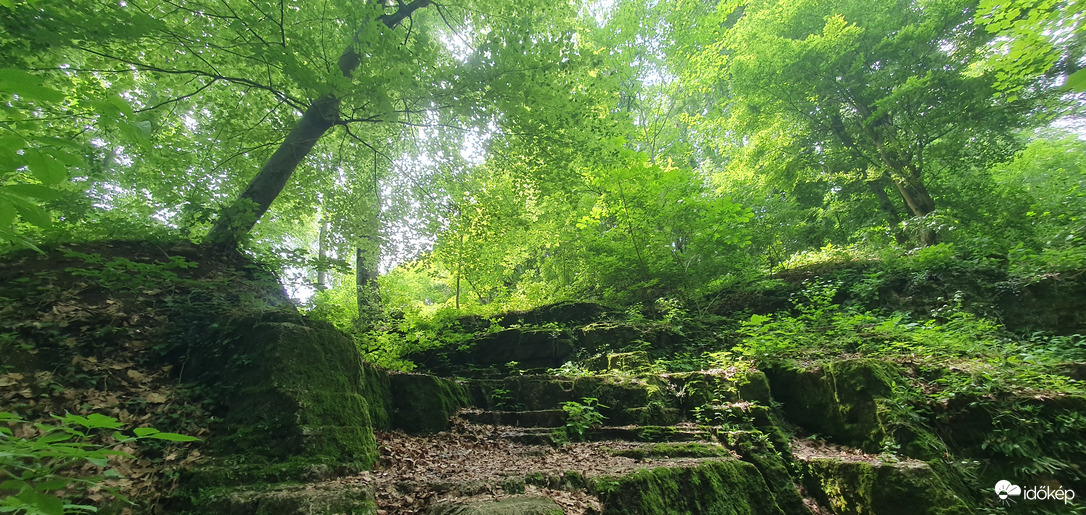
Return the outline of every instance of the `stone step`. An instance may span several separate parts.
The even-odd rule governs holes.
[[[565,425],[567,416],[566,412],[560,409],[552,409],[548,410],[507,411],[465,410],[460,412],[459,416],[470,423],[506,426],[551,428]]]
[[[459,416],[469,422],[476,424],[501,425],[523,427],[545,427],[549,428],[565,426],[568,416],[566,411],[560,409],[538,410],[489,410],[467,409],[459,412]],[[681,412],[676,408],[636,408],[612,411],[604,419],[604,426],[649,425],[667,426],[677,424],[685,421]]]
[[[717,442],[717,434],[714,428],[684,423],[670,426],[644,426],[636,425],[595,427],[587,429],[581,439],[593,442],[605,441],[609,440],[635,442]],[[557,445],[562,438],[561,434],[557,435],[555,430],[564,427],[564,423],[560,426],[544,427],[540,426],[484,425],[486,437],[530,445]]]
[[[477,379],[464,381],[475,407],[492,410],[539,410],[556,409],[566,402],[587,403],[586,399],[595,399],[601,413],[609,416],[624,409],[654,406],[660,408],[679,408],[678,398],[669,389],[668,383],[659,377],[631,378],[622,378],[614,376],[597,376],[571,377],[540,375],[520,375],[496,379]]]
[[[760,470],[717,441],[707,431],[700,434],[708,440],[695,443],[654,443],[611,440],[596,442],[571,442],[561,446],[516,444],[513,439],[549,435],[549,429],[473,425],[461,421],[449,431],[422,437],[396,432],[378,433],[378,447],[382,453],[377,469],[337,480],[373,491],[378,510],[389,513],[471,514],[526,513],[781,513],[779,487],[795,489],[788,477],[781,485],[767,483]],[[646,436],[640,427],[594,429],[591,436],[602,437],[621,429],[633,438]],[[670,437],[697,435],[702,428],[686,425],[671,428]]]

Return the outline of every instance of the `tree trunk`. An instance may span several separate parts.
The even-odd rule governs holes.
[[[897,208],[890,199],[886,192],[886,182],[883,177],[876,181],[866,181],[869,187],[877,199],[881,210],[883,211],[891,225],[894,239],[899,245],[905,243],[905,236],[901,229],[901,218]]]
[[[355,324],[359,330],[366,330],[379,317],[381,310],[380,304],[381,300],[377,280],[379,274],[377,257],[379,253],[374,245],[359,246],[356,250],[356,299],[358,310],[358,317]]]
[[[236,249],[240,241],[252,228],[282,190],[294,171],[322,136],[339,121],[339,99],[330,94],[314,101],[291,131],[236,201],[223,208],[206,239],[208,244],[221,249]],[[340,56],[338,66],[345,77],[350,78],[361,62],[362,57],[356,50],[355,45],[368,24],[364,22],[356,32],[354,40]],[[430,4],[430,0],[415,0],[407,4],[401,4],[396,12],[379,17],[378,21],[393,29],[415,11]]]
[[[321,214],[320,226],[318,238],[318,265],[316,286],[319,291],[324,291],[327,287],[327,247],[326,243],[328,227],[328,223],[323,212]]]
[[[911,174],[895,179],[895,184],[906,205],[908,211],[914,217],[924,217],[935,211],[935,204],[923,184],[915,174]],[[920,231],[920,243],[924,246],[930,246],[938,243],[938,234],[932,229],[923,227]]]

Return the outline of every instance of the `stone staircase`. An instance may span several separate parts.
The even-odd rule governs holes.
[[[460,513],[804,513],[809,511],[791,477],[788,444],[768,409],[769,399],[765,376],[758,371],[738,376],[724,370],[642,377],[618,373],[578,376],[529,375],[461,380],[466,401],[440,436],[460,444],[484,441],[503,450],[510,459],[488,480],[468,488],[439,480],[393,487],[377,497],[377,506],[390,512]],[[602,423],[583,428],[583,434],[568,426],[570,414],[561,407],[567,403],[578,403],[580,408],[593,406],[603,418]],[[375,471],[398,470],[419,459],[390,451]],[[537,502],[541,496],[555,503],[569,495],[582,500],[564,505]],[[511,511],[511,498],[525,501],[516,508],[542,511]],[[415,502],[406,507],[402,501],[407,490]],[[455,456],[464,449],[450,445],[448,455]],[[517,455],[533,456],[526,465]],[[580,459],[564,460],[563,455],[580,455]],[[471,477],[470,471],[460,470],[458,476]],[[490,495],[480,501],[480,492]]]
[[[499,454],[476,459],[495,462],[487,475],[447,464],[438,464],[454,471],[438,479],[409,481],[377,489],[377,507],[388,513],[929,513],[967,513],[967,507],[925,461],[865,453],[858,448],[826,443],[818,438],[796,440],[783,429],[790,426],[775,406],[766,375],[760,371],[715,370],[639,377],[614,370],[576,377],[533,374],[458,380],[461,407],[437,436],[468,445],[484,441]],[[567,426],[570,415],[563,407],[567,402],[596,407],[603,420],[578,434]],[[375,471],[411,469],[412,457],[390,451]],[[434,436],[386,436],[390,438],[417,438],[419,446],[432,445]],[[413,469],[416,478],[427,477],[431,470]],[[457,457],[457,446],[449,445],[446,456]]]

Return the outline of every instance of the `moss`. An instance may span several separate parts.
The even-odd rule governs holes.
[[[216,463],[188,470],[183,473],[183,483],[190,494],[211,488],[244,485],[285,483],[299,481],[318,481],[331,478],[336,471],[331,465],[316,463],[307,458],[293,458],[285,461],[267,462],[259,462],[251,458],[247,460],[220,460]]]
[[[509,478],[502,481],[501,485],[500,485],[504,493],[509,494],[524,494],[526,487],[526,482],[524,478]]]
[[[585,365],[589,370],[605,371],[608,370],[635,371],[647,367],[650,363],[648,353],[644,351],[634,351],[630,352],[602,354],[586,360]]]
[[[367,362],[363,362],[359,387],[361,395],[367,400],[370,419],[374,428],[378,430],[389,430],[392,426],[391,418],[392,408],[392,399],[389,375],[384,371]]]
[[[808,490],[836,514],[878,513],[891,515],[922,514],[947,514],[972,512],[964,502],[953,493],[925,463],[875,464],[864,462],[851,462],[822,458],[810,460],[806,465],[807,479],[805,483]]]
[[[681,407],[689,416],[695,408],[714,403],[748,401],[769,404],[771,398],[769,385],[766,376],[763,372],[755,370],[741,376],[727,376],[723,374],[703,371],[666,374],[669,390],[675,392]]]
[[[655,442],[685,441],[696,437],[706,439],[710,438],[709,428],[706,426],[700,427],[697,431],[692,431],[687,428],[676,426],[642,426],[636,430],[635,438],[641,441]]]
[[[664,425],[677,424],[683,419],[682,414],[678,409],[664,406],[660,403],[653,401],[650,405],[643,407],[624,409],[616,413],[612,412],[613,417],[609,418],[608,423],[615,425],[624,425],[628,424],[643,425]]]
[[[576,401],[585,398],[596,398],[601,406],[599,411],[610,420],[622,420],[623,410],[653,405],[662,408],[677,408],[677,401],[673,396],[667,394],[667,383],[658,377],[649,377],[634,379],[628,379],[609,376],[591,376],[578,378],[573,381],[571,394]]]
[[[790,420],[811,431],[826,435],[839,442],[860,447],[869,452],[878,452],[887,434],[886,421],[882,416],[886,410],[880,410],[877,400],[892,396],[892,384],[904,382],[900,367],[893,363],[872,359],[855,359],[832,362],[819,369],[809,370],[781,367],[767,370],[774,397],[784,404],[783,410]]]
[[[212,439],[212,448],[220,455],[260,455],[276,461],[292,457],[309,457],[313,463],[350,464],[367,468],[375,463],[377,454],[369,399],[363,396],[363,364],[352,342],[330,326],[323,324],[306,325],[290,322],[253,319],[235,323],[228,339],[236,359],[224,364],[221,374],[230,377],[236,385],[226,402],[227,414],[216,433],[223,436]]]
[[[452,380],[419,374],[390,374],[390,385],[393,409],[392,420],[393,426],[410,433],[429,433],[442,431],[448,429],[450,418],[460,409],[470,405],[470,399],[466,387]]]
[[[431,515],[560,515],[564,512],[561,507],[551,499],[544,497],[531,497],[524,496],[492,501],[486,501],[464,504],[450,502],[440,503],[430,508],[427,513]]]
[[[736,460],[708,461],[695,467],[646,469],[627,476],[616,478],[598,478],[592,481],[590,491],[600,499],[606,513],[726,514],[765,514],[784,513],[775,503],[761,475],[753,465]]]
[[[196,514],[227,513],[238,515],[369,515],[377,512],[373,491],[369,488],[352,485],[278,485],[270,487],[219,488],[205,491],[196,503],[181,512]]]
[[[551,376],[526,375],[507,377],[500,380],[475,380],[468,383],[473,404],[488,409],[499,409],[499,404],[522,407],[527,410],[555,409],[562,402],[581,399],[572,397],[572,381],[565,379],[557,379]]]
[[[793,481],[793,473],[797,468],[791,460],[791,453],[787,446],[780,447],[759,431],[734,431],[720,435],[723,442],[741,456],[743,460],[754,465],[761,474],[773,496],[775,503],[788,513],[804,513],[805,509],[802,498]]]

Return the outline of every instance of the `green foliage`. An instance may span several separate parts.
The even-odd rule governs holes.
[[[1074,53],[1075,48],[1070,42],[1082,39],[1086,34],[1082,13],[1086,10],[1086,3],[1079,0],[1015,0],[1011,1],[981,0],[976,12],[976,22],[989,32],[1001,36],[998,43],[994,44],[985,67],[994,74],[1002,94],[1013,96],[1021,92],[1029,81],[1039,75],[1057,74],[1067,69],[1074,71],[1065,78],[1064,89],[1077,92],[1086,91],[1086,76],[1074,61],[1082,56]]]
[[[731,350],[735,355],[759,362],[820,361],[843,355],[861,355],[893,360],[904,360],[931,369],[950,369],[954,372],[941,373],[931,381],[933,398],[945,399],[964,394],[988,394],[1001,391],[1081,392],[1083,386],[1058,372],[1060,364],[1081,355],[1081,343],[1079,337],[1049,337],[1038,335],[1024,341],[1005,331],[998,324],[962,310],[960,297],[948,299],[925,320],[916,320],[904,314],[885,315],[832,304],[835,285],[823,282],[810,284],[794,298],[795,313],[782,312],[767,316],[753,315],[738,329],[744,340]]]
[[[565,363],[559,368],[548,370],[548,374],[573,378],[590,376],[594,373],[577,362],[570,361]]]
[[[151,439],[173,442],[187,442],[199,440],[194,437],[173,433],[162,432],[152,428],[135,428],[131,437],[121,433],[122,424],[113,418],[97,414],[54,416],[55,424],[35,423],[31,424],[8,411],[0,414],[0,449],[0,492],[6,492],[0,500],[0,511],[31,515],[59,515],[63,513],[96,512],[97,507],[77,503],[83,493],[99,485],[104,478],[122,477],[108,465],[110,458],[129,456],[111,448],[132,441]],[[104,477],[76,475],[75,471],[85,463],[104,470]],[[111,444],[107,447],[96,434],[100,430],[111,431]],[[107,490],[119,497],[118,492]]]
[[[607,418],[598,411],[599,408],[606,408],[609,407],[599,404],[597,398],[585,397],[582,402],[570,401],[563,402],[561,405],[562,409],[567,413],[567,418],[565,427],[567,435],[574,440],[584,440],[587,430],[602,423]]]
[[[1086,428],[1086,418],[1080,412],[1066,411],[1053,417],[1044,415],[1042,405],[1021,400],[998,408],[986,407],[987,413],[991,418],[993,428],[980,445],[992,458],[1021,477],[1034,477],[1043,476],[1064,478],[1068,481],[1079,481],[1086,478],[1086,474],[1072,461],[1086,454],[1086,445],[1079,436]]]
[[[61,249],[65,257],[77,258],[88,264],[87,268],[70,267],[66,271],[74,276],[85,277],[95,281],[104,288],[136,291],[163,287],[164,285],[177,284],[183,282],[175,270],[193,269],[199,265],[180,256],[171,256],[168,261],[160,263],[138,263],[122,257],[114,258],[108,261],[99,254],[89,254]]]

